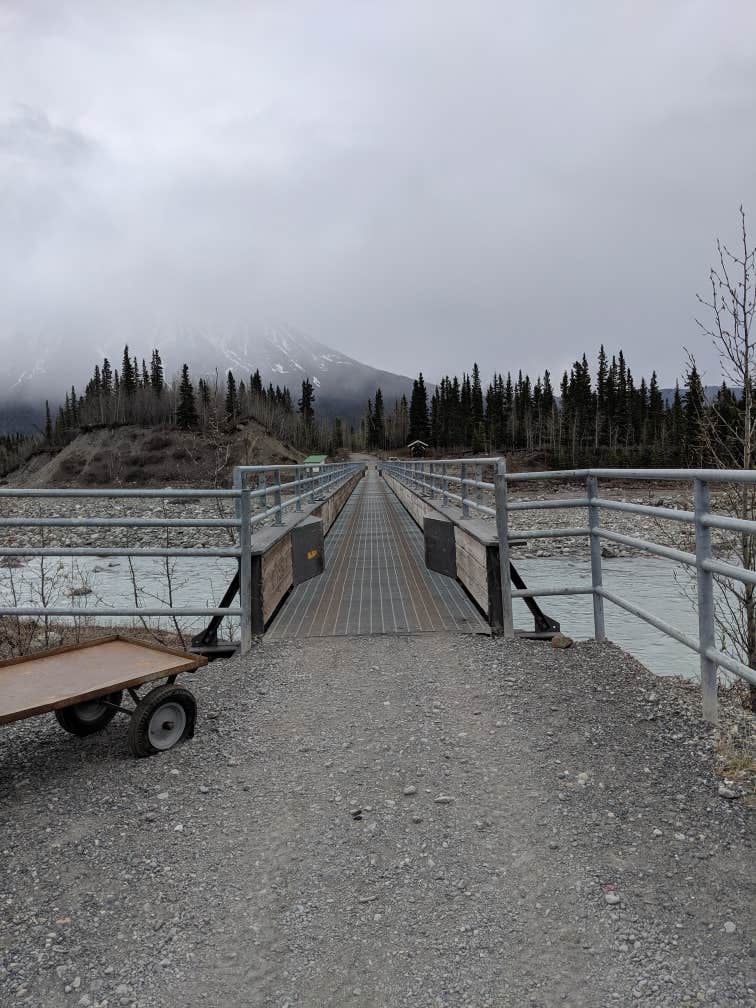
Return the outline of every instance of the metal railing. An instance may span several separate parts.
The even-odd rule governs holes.
[[[604,601],[610,602],[699,654],[704,719],[715,723],[717,715],[717,671],[719,667],[756,686],[756,672],[745,663],[716,648],[715,577],[756,585],[756,571],[713,557],[712,529],[756,536],[756,521],[711,513],[710,484],[756,485],[756,471],[696,469],[612,469],[594,468],[543,472],[507,473],[503,458],[402,461],[384,462],[382,468],[415,493],[446,506],[458,506],[462,520],[468,519],[471,509],[484,518],[495,518],[499,544],[504,636],[514,636],[512,605],[513,598],[580,595],[592,595],[595,639],[605,640]],[[602,539],[694,568],[696,579],[698,638],[692,637],[647,610],[603,586]],[[549,539],[565,537],[589,538],[591,584],[513,590],[509,574],[509,545],[521,539]],[[601,527],[601,509],[683,523],[695,529],[695,552],[690,552]],[[693,485],[693,511],[601,498],[599,480],[681,482]],[[509,516],[512,512],[578,508],[587,510],[587,525],[578,526],[509,530]],[[510,502],[507,495],[511,484],[582,481],[585,485],[585,496]],[[482,479],[487,469],[493,472],[493,481]]]
[[[148,607],[136,606],[0,606],[0,616],[33,617],[187,617],[238,616],[241,622],[241,650],[245,654],[252,646],[252,589],[251,552],[254,527],[272,519],[275,525],[282,525],[284,512],[292,507],[299,513],[304,502],[327,498],[365,466],[355,463],[334,463],[317,466],[245,466],[234,468],[233,489],[68,489],[0,488],[0,501],[21,497],[26,501],[87,499],[92,500],[174,500],[187,503],[206,499],[218,504],[226,499],[234,502],[234,516],[180,518],[119,516],[109,517],[30,516],[26,514],[0,517],[0,535],[7,529],[38,529],[43,530],[60,529],[150,529],[154,530],[199,529],[231,530],[235,542],[226,546],[111,546],[96,544],[77,546],[25,544],[11,547],[0,540],[0,558],[104,557],[181,558],[233,558],[239,563],[239,606]],[[258,478],[258,488],[247,487],[247,475],[254,473]],[[295,477],[283,482],[282,471]],[[275,503],[268,507],[267,496],[272,495]],[[254,505],[259,502],[261,507],[255,512]]]
[[[336,489],[353,476],[364,470],[364,464],[347,462],[310,465],[287,464],[276,466],[239,466],[234,468],[233,481],[234,489],[238,492],[245,490],[251,503],[259,503],[260,511],[250,511],[252,523],[262,523],[271,517],[276,525],[282,525],[285,509],[293,507],[296,512],[301,512],[303,503],[314,503],[318,500],[331,495]],[[256,477],[257,486],[254,490],[248,487],[250,477]],[[268,505],[269,496],[273,498],[273,506]],[[271,474],[275,477],[273,483],[268,479]],[[282,474],[292,478],[284,481]]]

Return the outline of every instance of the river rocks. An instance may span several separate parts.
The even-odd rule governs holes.
[[[551,646],[556,649],[567,649],[573,646],[574,640],[565,634],[557,633],[551,640]]]

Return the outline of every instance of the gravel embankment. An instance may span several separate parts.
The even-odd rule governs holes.
[[[430,1008],[434,1006],[599,1008],[630,1005],[735,1008],[756,1005],[748,958],[753,905],[752,824],[746,800],[719,797],[713,733],[691,714],[692,694],[655,679],[616,647],[588,642],[563,652],[534,643],[430,635],[416,638],[359,638],[259,645],[249,659],[213,665],[193,679],[201,710],[195,740],[159,758],[136,762],[128,755],[123,719],[88,741],[71,739],[49,717],[0,729],[2,769],[0,1004],[185,1008],[191,1006]]]
[[[74,519],[91,518],[106,518],[213,519],[234,518],[234,508],[232,499],[190,498],[139,498],[135,499],[57,498],[31,500],[26,498],[0,498],[0,513],[5,517],[54,517]],[[226,547],[234,541],[235,530],[223,528],[173,528],[169,529],[129,528],[115,526],[106,529],[86,528],[36,528],[14,527],[4,529],[2,535],[4,545],[17,548],[62,545],[73,547],[93,546],[114,547],[155,548],[169,544],[173,547]]]
[[[29,501],[25,499],[0,499],[0,514],[7,516],[113,517],[120,516],[138,517],[215,518],[233,515],[233,506],[228,500],[217,502],[208,499],[138,500],[57,499]],[[145,548],[166,544],[166,530],[132,529],[104,529],[45,529],[45,545],[62,544],[69,546],[95,545]],[[685,525],[642,516],[605,510],[601,515],[601,524],[609,530],[687,549],[692,549],[692,530]],[[515,535],[518,531],[559,527],[586,527],[587,521],[586,508],[515,511],[510,516],[510,531]],[[691,501],[678,486],[672,494],[666,486],[603,487],[600,494],[607,498],[687,510],[692,509]],[[516,556],[586,555],[587,546],[584,539],[531,539],[526,545],[516,547]],[[201,547],[226,546],[229,542],[229,531],[224,529],[171,529],[169,534],[171,546]],[[584,487],[548,485],[524,490],[519,487],[511,493],[510,501],[581,497],[585,495]],[[3,543],[19,548],[42,544],[40,531],[16,528],[3,531]],[[618,544],[606,542],[605,551],[612,556],[634,555],[638,552]],[[487,497],[481,501],[491,506],[493,502]],[[718,499],[714,494],[714,508],[718,508]],[[729,511],[723,502],[722,511]]]

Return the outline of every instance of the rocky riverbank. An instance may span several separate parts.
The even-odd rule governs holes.
[[[191,520],[234,518],[233,501],[186,497],[159,499],[46,498],[0,498],[0,513],[3,517],[124,518],[172,518]],[[182,528],[160,529],[138,528],[47,528],[43,529],[4,528],[1,534],[3,545],[15,548],[53,546],[83,547],[88,546],[148,548],[163,546],[194,548],[224,547],[234,543],[234,529],[212,528]],[[663,521],[646,516],[603,510],[600,524],[608,530],[690,550],[693,542],[692,527],[678,522]],[[586,508],[556,508],[545,510],[514,511],[510,515],[510,531],[515,536],[519,531],[587,526]],[[605,497],[640,504],[688,510],[692,507],[690,497],[659,485],[628,493],[628,488],[606,488],[601,491]],[[531,557],[586,555],[586,539],[540,539],[530,536],[526,544],[516,546],[517,555]],[[583,492],[568,486],[550,487],[543,489],[511,492],[510,503],[576,497]],[[607,542],[603,549],[607,556],[632,556],[638,552],[623,545]],[[493,502],[484,496],[482,502],[491,506]]]

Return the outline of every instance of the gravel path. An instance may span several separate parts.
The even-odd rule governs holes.
[[[250,660],[214,664],[193,681],[201,709],[195,741],[159,758],[136,762],[128,756],[123,720],[88,741],[70,739],[48,718],[1,730],[0,1005],[140,1005],[144,1008],[331,1006],[497,1006],[753,1006],[756,988],[748,979],[748,944],[753,895],[751,814],[743,801],[718,797],[712,733],[688,715],[688,694],[658,682],[619,649],[590,642],[562,651],[526,642],[430,635],[262,643]]]

